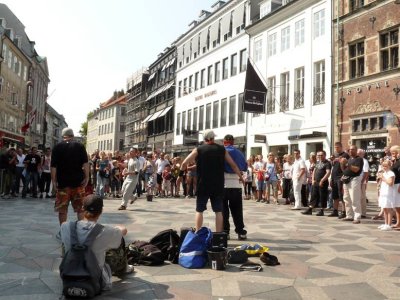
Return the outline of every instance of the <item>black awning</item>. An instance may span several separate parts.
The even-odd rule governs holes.
[[[266,97],[267,89],[265,85],[259,76],[254,67],[249,59],[248,60],[246,74],[244,95],[243,104],[243,112],[261,113],[265,113],[265,101]]]

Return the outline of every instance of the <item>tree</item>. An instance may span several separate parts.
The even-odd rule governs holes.
[[[81,129],[79,131],[80,134],[83,139],[83,143],[86,147],[87,136],[88,128],[88,122],[87,120],[81,124]]]

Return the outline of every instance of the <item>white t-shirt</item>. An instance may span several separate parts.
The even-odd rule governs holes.
[[[119,247],[121,243],[122,237],[122,231],[118,228],[107,225],[103,225],[104,227],[103,231],[99,234],[93,243],[92,250],[96,257],[102,272],[104,282],[107,289],[111,288],[111,276],[110,272],[109,267],[105,267],[105,252],[110,249],[114,249]],[[77,229],[77,234],[79,243],[83,243],[86,239],[89,234],[94,227],[96,223],[95,222],[87,221],[82,220],[78,222]],[[65,248],[66,253],[71,247],[70,232],[70,223],[74,223],[74,221],[69,221],[61,224],[61,238]]]
[[[291,179],[292,177],[292,173],[293,165],[288,163],[289,162],[285,162],[283,165],[283,178],[287,179]]]
[[[132,158],[128,161],[128,165],[127,169],[129,173],[134,172],[139,172],[139,167],[138,169],[139,164],[137,159],[136,158]],[[127,177],[127,179],[134,179],[136,175],[137,176],[139,175],[134,174],[129,174]]]
[[[146,160],[143,156],[139,156],[137,159],[139,164],[139,169],[142,170],[146,161]]]
[[[369,164],[367,159],[363,158],[363,168],[361,173],[360,176],[363,177],[365,172],[369,172]],[[368,179],[367,180],[368,182]]]
[[[163,172],[166,165],[169,165],[169,161],[165,159],[164,160],[158,159],[157,158],[156,164],[155,162],[157,168],[157,172],[158,174],[162,174],[162,172]]]
[[[304,171],[303,175],[299,178],[297,178],[301,171],[301,169],[306,169],[305,161],[301,158],[294,160],[292,172],[292,177],[293,181],[297,181],[298,183],[305,184],[306,182],[306,171]]]
[[[262,161],[258,161],[254,163],[254,170],[258,171],[259,170],[264,169],[264,167],[265,163]]]

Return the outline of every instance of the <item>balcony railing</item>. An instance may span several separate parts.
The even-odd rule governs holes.
[[[294,109],[304,108],[304,91],[298,91],[294,93]]]
[[[273,99],[272,97],[267,99],[267,114],[271,114],[275,113],[275,104],[274,97]]]
[[[280,97],[280,112],[284,112],[288,110],[289,108],[289,96],[285,95],[284,95]]]
[[[322,88],[315,87],[314,90],[313,105],[315,105],[324,104],[325,102],[325,90],[326,89]]]

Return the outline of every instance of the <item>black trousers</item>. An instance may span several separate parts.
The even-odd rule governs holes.
[[[48,194],[50,189],[51,179],[51,175],[52,174],[43,172],[42,171],[39,185],[40,191],[41,193],[46,192],[46,194]]]
[[[301,190],[301,199],[302,205],[303,207],[307,207],[308,206],[307,191],[307,185],[305,184],[303,184]]]
[[[292,179],[289,179],[283,178],[283,182],[282,186],[283,192],[282,198],[287,199],[290,197],[290,194],[292,190]]]
[[[229,216],[231,211],[233,221],[235,226],[235,232],[239,234],[244,234],[246,233],[244,229],[245,226],[243,220],[243,210],[242,189],[240,188],[224,188],[223,211],[223,218],[224,232],[229,233],[230,229]]]
[[[315,183],[312,187],[312,192],[311,197],[310,206],[314,208],[317,207],[326,208],[327,206],[327,202],[329,194],[328,191],[328,184],[329,183],[325,182],[322,187],[318,184],[320,183]]]

